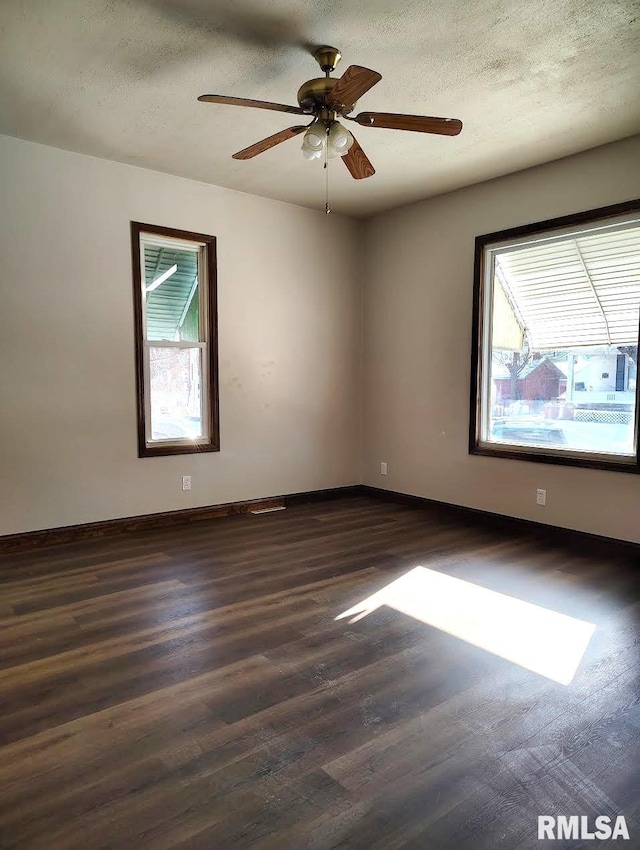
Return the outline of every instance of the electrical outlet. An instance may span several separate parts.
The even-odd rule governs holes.
[[[546,489],[537,489],[536,494],[536,501],[537,505],[544,506],[546,505]]]
[[[380,474],[383,475],[387,475],[388,471],[388,466],[386,462],[381,462],[380,465]]]
[[[191,476],[185,476],[187,475],[183,476],[182,477],[182,489],[183,491],[187,491],[191,490],[192,483]]]

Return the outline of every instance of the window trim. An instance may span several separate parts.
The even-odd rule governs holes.
[[[498,243],[533,235],[539,235],[584,224],[591,224],[611,218],[640,212],[640,199],[633,199],[621,203],[478,236],[475,240],[472,333],[469,433],[469,454],[483,456],[639,474],[640,470],[640,381],[636,386],[636,454],[627,460],[609,459],[601,455],[571,454],[565,450],[554,450],[549,448],[517,447],[508,444],[503,447],[480,444],[482,421],[482,394],[484,381],[482,355],[486,311],[485,272],[485,249]]]
[[[220,451],[217,310],[217,282],[216,237],[162,226],[130,221],[134,307],[134,329],[135,343],[138,458],[191,454]],[[167,443],[151,446],[147,444],[148,395],[146,391],[147,357],[144,329],[144,307],[142,299],[142,262],[140,238],[146,235],[163,237],[201,245],[204,249],[205,273],[202,277],[206,310],[206,329],[208,352],[208,358],[203,357],[202,386],[207,388],[206,416],[208,437],[198,441]],[[190,348],[203,347],[202,343],[193,343],[186,346]],[[157,341],[162,346],[164,341]]]

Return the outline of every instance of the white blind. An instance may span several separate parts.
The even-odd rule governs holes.
[[[627,225],[602,229],[590,234],[573,233],[532,245],[494,250],[496,275],[508,289],[510,298],[516,305],[532,348],[549,350],[607,345],[636,345],[638,340],[640,305],[640,223],[634,222]]]

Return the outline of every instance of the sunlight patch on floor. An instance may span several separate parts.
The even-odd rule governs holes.
[[[595,629],[595,625],[424,567],[418,566],[339,616],[335,620],[347,618],[353,623],[385,605],[561,684],[568,685],[573,679]]]

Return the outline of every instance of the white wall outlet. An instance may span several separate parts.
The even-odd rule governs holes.
[[[546,505],[546,489],[536,489],[536,501],[537,505],[544,506]]]
[[[388,466],[386,462],[381,462],[380,465],[380,474],[383,475],[387,475],[388,471]]]
[[[183,491],[187,491],[191,490],[192,486],[192,481],[191,476],[185,476],[182,476],[182,489]]]

